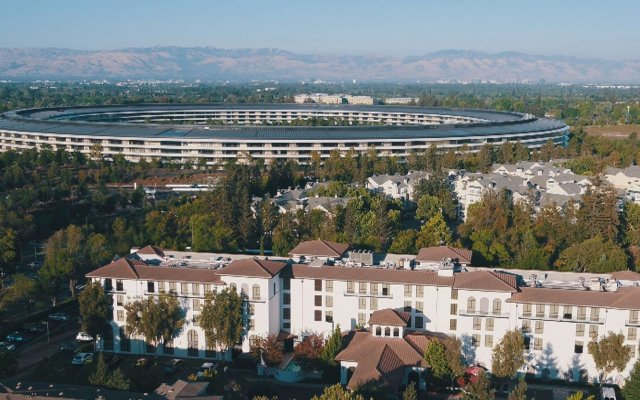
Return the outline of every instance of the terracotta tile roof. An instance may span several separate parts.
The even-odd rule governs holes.
[[[136,253],[142,254],[146,254],[148,255],[153,254],[157,255],[161,257],[165,257],[165,254],[162,249],[159,248],[155,246],[149,245],[146,246],[136,251]]]
[[[261,260],[254,258],[252,259],[247,259],[235,260],[222,269],[217,272],[221,275],[227,275],[266,278],[271,278],[278,274],[283,268],[287,266],[287,262],[281,261]]]
[[[618,309],[625,309],[640,310],[640,287],[622,287],[614,292],[610,292],[549,288],[533,288],[528,287],[521,288],[521,292],[513,294],[506,302],[522,303],[570,305],[583,306],[604,307]]]
[[[289,252],[289,256],[300,256],[323,257],[342,257],[344,253],[348,250],[349,246],[348,244],[326,241],[318,239],[319,240],[306,241],[299,243],[294,249]]]
[[[406,312],[399,311],[392,309],[388,308],[386,309],[378,310],[373,312],[368,322],[369,325],[375,324],[378,325],[401,326],[406,327],[410,319],[410,313]]]
[[[437,247],[421,248],[416,258],[416,261],[423,262],[441,262],[443,259],[448,258],[455,260],[457,259],[461,264],[471,264],[472,255],[472,251],[464,248],[455,248],[448,246],[439,246]]]
[[[437,272],[427,271],[398,270],[377,268],[365,268],[330,266],[312,267],[302,264],[295,264],[291,266],[292,278],[299,278],[322,279],[345,281],[359,281],[389,283],[401,283],[440,286],[452,286],[454,278],[452,277],[438,276]]]
[[[625,271],[620,271],[614,272],[611,274],[611,278],[618,280],[635,281],[640,281],[640,275],[639,273],[634,271],[627,270]]]
[[[454,274],[453,289],[462,289],[484,291],[513,292],[518,292],[517,277],[518,276],[500,272],[488,271],[472,271]]]
[[[423,352],[416,349],[413,345],[403,338],[375,337],[368,331],[357,331],[346,348],[336,356],[336,361],[351,361],[359,363],[347,387],[353,389],[370,381],[383,381],[393,385],[400,384],[396,376],[404,373],[404,368],[414,366],[425,368],[428,367],[423,357]]]
[[[85,275],[90,278],[104,278],[123,279],[144,280],[163,281],[192,282],[224,284],[216,272],[206,269],[190,268],[172,267],[150,266],[140,261],[121,258],[110,263]]]

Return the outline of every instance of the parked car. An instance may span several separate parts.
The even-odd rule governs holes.
[[[23,330],[24,328],[25,332],[32,333],[39,333],[43,332],[46,328],[40,323],[30,322],[32,323],[25,323],[23,326]]]
[[[57,321],[67,321],[71,318],[69,314],[65,312],[54,312],[56,313],[49,314],[48,317],[50,320]]]
[[[111,354],[106,360],[107,366],[112,369],[116,368],[123,360],[123,358],[122,357],[115,354]]]
[[[27,341],[28,339],[25,335],[17,331],[7,334],[6,339],[7,341],[17,343],[21,343]]]
[[[80,331],[76,336],[76,340],[82,342],[88,342],[93,341],[93,337],[87,333],[82,331]]]
[[[196,374],[197,378],[200,379],[207,377],[211,377],[216,374],[215,373],[217,369],[218,365],[217,363],[207,362],[206,362],[202,364],[202,365],[199,369]]]
[[[83,365],[89,362],[93,362],[93,354],[91,353],[77,353],[72,360],[72,365]]]
[[[14,351],[16,348],[15,344],[10,343],[6,342],[0,342],[0,350],[5,350]]]
[[[76,352],[80,349],[77,343],[73,341],[68,341],[70,342],[64,342],[58,345],[58,351],[61,352]]]
[[[184,366],[184,361],[179,359],[171,359],[165,363],[164,368],[165,373],[171,375],[175,373]]]
[[[145,357],[138,358],[135,365],[138,367],[144,367],[148,365],[149,363],[149,359]]]

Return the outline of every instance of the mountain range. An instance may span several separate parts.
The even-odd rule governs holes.
[[[300,54],[278,49],[223,49],[211,47],[146,47],[111,50],[78,50],[58,48],[0,48],[0,79],[17,80],[51,79],[58,80],[108,79],[113,80],[138,79],[176,79],[212,81],[227,81],[273,80],[286,81],[315,80],[340,81],[344,80],[402,82],[432,82],[440,80],[472,81],[477,80],[551,82],[628,83],[640,82],[640,60],[615,61],[591,58],[533,55],[516,52],[488,53],[465,50],[445,50],[419,56],[401,57],[365,55],[342,55]]]

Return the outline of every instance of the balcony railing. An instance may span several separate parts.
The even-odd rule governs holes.
[[[625,321],[625,326],[636,327],[640,327],[640,320],[629,320]]]
[[[467,310],[460,310],[459,309],[458,314],[462,316],[480,316],[498,318],[507,318],[509,317],[509,313],[504,313],[500,311],[495,310],[497,311]]]
[[[597,324],[604,324],[604,318],[600,318],[594,319],[588,318],[581,316],[576,316],[566,317],[562,315],[552,316],[540,316],[533,314],[522,314],[519,318],[530,320],[541,320],[555,322],[569,322],[574,323]]]
[[[342,293],[344,294],[344,296],[363,297],[367,297],[388,298],[392,298],[392,295],[390,294],[374,293],[376,294],[370,293],[360,293],[355,291],[351,292],[346,291]]]

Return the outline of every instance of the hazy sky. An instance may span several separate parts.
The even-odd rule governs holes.
[[[615,59],[640,59],[640,0],[436,0],[432,1],[334,0],[201,0],[148,1],[143,0],[2,0],[0,15],[0,47],[60,47],[80,49],[106,49],[164,45],[262,48],[271,47],[304,53],[419,55],[443,49],[469,49],[489,52],[516,51],[535,54],[562,55]]]

